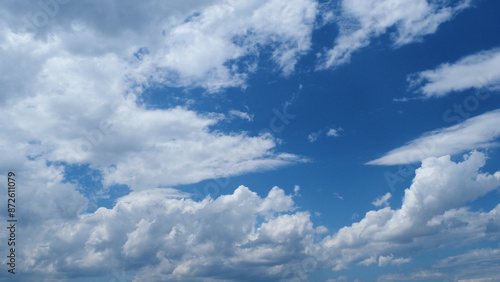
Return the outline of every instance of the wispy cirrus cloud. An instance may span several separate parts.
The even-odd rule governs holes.
[[[389,165],[406,164],[418,162],[428,157],[462,153],[469,150],[487,148],[496,146],[496,141],[500,136],[500,110],[495,110],[469,119],[459,124],[429,132],[418,138],[409,142],[405,145],[389,152],[382,157],[366,163],[372,165]]]
[[[445,63],[432,70],[428,70],[417,73],[413,75],[409,76],[410,86],[417,88],[417,92],[422,93],[425,98],[437,98],[445,96],[453,92],[460,91],[472,88],[476,88],[499,89],[500,85],[500,48],[495,48],[490,50],[479,52],[475,54],[467,56],[453,63]]]
[[[459,12],[470,7],[472,0],[463,0],[454,2],[425,0],[409,1],[387,0],[345,0],[341,2],[338,17],[329,17],[339,25],[339,35],[336,39],[333,47],[324,54],[319,68],[332,68],[348,62],[354,52],[370,44],[371,39],[386,33],[392,28],[396,29],[391,34],[394,46],[397,47],[421,40],[423,36],[436,32],[440,24],[450,20]]]

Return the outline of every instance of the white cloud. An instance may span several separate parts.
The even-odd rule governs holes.
[[[326,135],[330,137],[337,137],[339,136],[341,131],[343,131],[343,129],[339,127],[340,128],[336,129],[331,128],[327,131]]]
[[[463,162],[455,163],[450,160],[450,156],[445,156],[438,158],[431,157],[424,160],[421,167],[416,170],[416,175],[410,188],[406,189],[401,208],[394,210],[388,207],[374,211],[369,211],[362,220],[340,229],[336,234],[326,237],[321,243],[321,247],[318,252],[329,256],[326,261],[336,270],[344,269],[351,263],[366,265],[374,264],[376,260],[380,266],[390,264],[400,264],[409,262],[412,258],[407,256],[408,251],[422,250],[445,245],[452,242],[461,242],[465,244],[476,240],[495,237],[499,229],[486,228],[500,221],[498,217],[499,205],[489,212],[471,212],[463,206],[500,187],[500,171],[493,174],[482,173],[478,171],[485,165],[486,156],[478,152],[472,152],[464,158]]]
[[[14,4],[5,3],[0,9],[4,19],[0,27],[3,37],[0,41],[0,54],[6,58],[0,68],[0,73],[5,73],[6,82],[21,80],[25,76],[34,77],[46,57],[54,56],[42,48],[44,42],[55,38],[60,44],[58,53],[65,52],[76,56],[95,57],[113,54],[136,65],[134,70],[136,78],[173,86],[202,87],[213,93],[227,87],[244,87],[247,76],[255,70],[261,49],[269,46],[273,49],[272,58],[279,70],[285,74],[291,74],[298,59],[310,49],[312,32],[316,18],[316,2],[312,0],[274,1],[253,0],[244,2],[236,1],[201,1],[197,0],[160,2],[152,0],[138,2],[113,0],[105,3],[93,0],[84,2],[74,1],[58,6],[58,10],[43,27],[37,28],[32,25],[34,15],[44,12],[39,5],[29,1],[19,1]],[[26,29],[34,35],[38,44],[36,49],[32,48],[13,49],[5,44],[14,41],[18,44],[25,41]],[[20,62],[29,67],[19,71],[7,72]],[[10,90],[29,92],[25,87],[19,89],[7,82]],[[133,56],[139,50],[143,50],[141,56]]]
[[[467,236],[470,240],[491,236],[495,230],[485,235],[484,228],[499,225],[498,208],[490,212],[471,212],[460,207],[498,186],[498,177],[476,172],[486,159],[481,153],[472,153],[464,163],[456,164],[445,158],[425,160],[406,196],[402,208],[396,211],[386,208],[368,213],[365,218],[318,243],[316,237],[329,231],[323,226],[314,227],[308,211],[297,211],[292,196],[274,186],[264,198],[242,185],[229,195],[195,201],[187,194],[171,188],[155,188],[277,167],[303,161],[300,156],[277,152],[277,141],[268,135],[254,137],[241,133],[221,132],[210,129],[225,118],[221,113],[200,113],[181,106],[153,110],[142,104],[141,95],[146,88],[156,86],[204,87],[209,91],[218,91],[226,87],[245,85],[246,77],[254,71],[260,50],[254,46],[273,47],[273,61],[284,74],[291,74],[299,57],[310,49],[310,38],[316,14],[316,1],[199,1],[170,1],[168,6],[158,1],[87,1],[72,1],[60,9],[45,26],[26,34],[18,24],[27,15],[40,8],[28,0],[2,4],[0,12],[0,56],[0,84],[7,86],[2,91],[0,124],[12,135],[0,137],[1,171],[15,167],[22,187],[18,195],[26,209],[20,215],[20,270],[34,280],[42,276],[51,279],[108,275],[112,269],[130,269],[137,273],[135,279],[141,281],[174,280],[207,280],[211,279],[273,281],[279,280],[305,258],[319,259],[317,250],[333,251],[318,265],[338,268],[374,257],[380,263],[403,264],[407,259],[401,252],[401,243],[413,239],[413,247],[433,246],[443,242],[443,238]],[[113,207],[85,213],[89,200],[74,185],[63,181],[65,163],[85,164],[102,172],[104,185],[119,183],[129,185],[133,191],[117,200]],[[413,228],[423,222],[427,223],[424,235]],[[429,182],[442,184],[431,190]],[[450,175],[443,183],[438,181],[444,175]],[[467,223],[466,227],[456,223],[458,219]],[[5,241],[7,235],[2,231],[0,239]],[[6,202],[6,196],[2,193],[0,200]],[[294,195],[298,195],[299,189],[296,185]]]
[[[461,280],[480,281],[498,281],[498,265],[500,262],[500,249],[473,249],[459,255],[449,257],[439,261],[434,264],[432,267],[440,272],[446,273],[452,277],[456,277]]]
[[[371,256],[373,257],[370,257],[358,263],[358,265],[362,265],[367,266],[374,264],[377,262],[377,258],[375,256]]]
[[[388,207],[367,213],[361,221],[345,227],[321,241],[315,241],[315,236],[328,233],[327,227],[312,225],[309,212],[298,211],[292,197],[276,186],[263,198],[244,186],[238,187],[232,194],[196,201],[190,199],[188,194],[169,188],[135,191],[118,199],[112,209],[101,208],[91,213],[82,213],[88,201],[71,183],[62,184],[64,167],[53,164],[49,166],[42,160],[25,160],[17,174],[23,185],[20,195],[24,204],[31,207],[22,214],[23,230],[23,245],[17,252],[24,263],[19,270],[28,275],[47,276],[62,274],[83,277],[87,275],[106,275],[113,269],[133,269],[137,280],[202,280],[212,279],[276,281],[290,274],[306,276],[296,267],[308,259],[315,267],[341,269],[353,263],[364,265],[398,265],[411,262],[408,253],[456,242],[468,243],[498,237],[500,233],[500,205],[488,212],[472,212],[463,206],[500,186],[500,171],[492,175],[478,172],[487,159],[483,153],[473,152],[462,163],[454,163],[447,157],[426,159],[417,171],[412,186],[406,190],[401,209],[393,210]],[[439,271],[458,266],[453,264],[467,258],[446,259],[435,264]],[[495,260],[495,252],[483,251],[490,259]],[[47,189],[39,189],[40,183],[47,183]],[[0,233],[0,240],[5,240],[6,233]]]
[[[391,35],[395,48],[419,40],[426,35],[435,33],[440,24],[452,19],[457,13],[471,6],[471,0],[455,1],[452,6],[448,1],[432,1],[422,0],[410,1],[388,0],[343,0],[341,4],[339,14],[335,21],[339,26],[339,35],[336,39],[334,47],[327,52],[324,56],[321,68],[331,68],[349,62],[352,54],[356,51],[369,45],[371,38],[377,37],[387,33],[393,26],[395,30]]]
[[[440,156],[448,154],[457,154],[471,150],[491,147],[496,145],[495,141],[500,135],[500,110],[495,110],[469,119],[459,124],[446,128],[436,130],[425,134],[421,137],[414,140],[399,148],[393,150],[387,153],[382,157],[372,161],[367,164],[378,165],[386,165],[407,164],[417,162],[432,156]]]
[[[18,153],[3,149],[4,157],[12,159],[30,157],[48,161],[87,164],[103,173],[105,186],[117,183],[129,185],[134,189],[142,189],[197,182],[201,180],[275,168],[303,159],[291,154],[274,152],[278,142],[268,135],[254,137],[241,133],[225,133],[209,129],[225,117],[217,113],[201,114],[180,106],[166,109],[152,110],[140,102],[144,89],[164,79],[162,71],[156,73],[159,51],[169,50],[154,22],[171,22],[176,26],[186,25],[192,22],[176,22],[175,18],[191,12],[196,6],[190,8],[180,7],[178,12],[171,11],[161,17],[161,9],[154,3],[144,3],[143,8],[153,5],[151,10],[138,9],[133,2],[127,4],[140,11],[137,17],[145,17],[143,13],[152,13],[152,18],[130,29],[123,25],[121,32],[111,36],[105,26],[98,25],[102,18],[92,16],[79,18],[88,14],[90,7],[106,4],[96,2],[87,7],[73,1],[62,8],[55,20],[35,33],[21,33],[10,23],[0,22],[0,27],[3,31],[0,41],[0,52],[3,57],[13,59],[4,61],[0,65],[0,73],[11,74],[0,105],[3,114],[0,121],[9,130],[16,133],[1,141],[8,148],[18,148]],[[253,5],[239,8],[252,16],[263,6],[280,4],[276,2],[266,4],[257,1]],[[279,2],[292,11],[307,9],[308,3],[289,3]],[[140,45],[152,50],[140,60],[133,56]],[[2,13],[10,15],[20,11],[8,6],[2,6]],[[208,15],[219,6],[202,6],[197,7]],[[118,11],[114,16],[108,15],[115,25],[120,23],[114,18],[130,16]],[[21,73],[8,71],[20,69],[12,66],[21,63],[27,67]],[[72,22],[66,14],[78,11]],[[110,11],[94,7],[103,13],[113,13],[112,6]],[[291,23],[297,23],[302,19],[290,19]],[[200,69],[195,65],[188,65],[194,69]],[[278,31],[286,37],[286,31]],[[65,28],[57,24],[68,24]],[[288,35],[296,37],[300,34]]]
[[[321,131],[311,133],[308,135],[308,139],[310,143],[314,143],[318,138],[322,131],[320,130]]]
[[[299,185],[295,185],[294,188],[294,196],[299,196],[300,194],[299,195],[300,187]]]
[[[17,250],[24,263],[18,271],[29,275],[43,275],[47,277],[64,273],[81,277],[108,274],[113,269],[128,269],[139,271],[134,279],[146,281],[171,280],[252,279],[262,281],[279,280],[287,268],[304,257],[303,252],[314,240],[314,235],[328,232],[325,227],[314,228],[308,212],[294,212],[295,207],[291,195],[285,195],[283,190],[275,187],[263,198],[242,185],[232,194],[220,196],[217,200],[207,198],[199,202],[193,201],[185,194],[173,189],[154,189],[134,192],[117,200],[113,209],[100,208],[93,213],[78,215],[72,213],[70,218],[62,220],[66,213],[60,210],[65,201],[68,207],[77,208],[76,202],[64,194],[59,194],[50,207],[55,212],[49,213],[47,202],[37,202],[39,194],[29,195],[33,191],[40,190],[37,183],[28,182],[21,195],[26,204],[34,204],[33,212],[39,211],[42,218],[22,229],[30,236],[23,240],[23,246]],[[271,271],[270,266],[281,266],[281,270]],[[38,179],[28,175],[23,170],[24,178]],[[6,234],[2,233],[1,237],[5,239]]]
[[[409,77],[412,87],[418,87],[419,91],[427,98],[434,97],[442,97],[454,91],[460,91],[472,88],[479,88],[498,89],[500,86],[500,48],[480,52],[463,58],[452,64],[448,63],[443,64],[432,70],[427,70],[416,74]]]
[[[249,121],[249,122],[253,121],[254,116],[253,114],[249,114],[245,112],[243,112],[236,110],[231,110],[230,109],[229,114],[232,117],[236,117]]]
[[[433,266],[436,268],[459,267],[462,267],[466,265],[475,265],[487,263],[491,261],[500,261],[500,249],[473,249],[475,250],[470,250],[466,253],[454,256],[449,257],[445,259],[439,261]]]
[[[211,91],[217,91],[224,87],[239,86],[244,86],[247,74],[254,69],[254,61],[244,61],[246,64],[239,64],[237,60],[249,55],[255,56],[259,54],[258,45],[274,45],[272,58],[285,75],[293,71],[299,56],[309,50],[311,45],[310,41],[316,15],[316,3],[310,0],[304,1],[296,0],[292,1],[276,0],[270,1],[254,0],[243,3],[238,1],[222,1],[203,10],[189,21],[174,26],[165,36],[166,52],[158,57],[160,66],[181,76],[173,76],[175,81],[167,79],[167,83],[172,83],[181,86],[198,85],[206,88]]]
[[[314,142],[325,132],[325,130],[321,129],[319,131],[313,132],[308,135],[308,138],[309,142],[313,143]],[[336,137],[340,136],[340,132],[344,130],[340,127],[337,129],[329,128],[326,132],[326,136],[331,137]]]
[[[177,107],[161,110],[149,110],[136,104],[137,94],[129,94],[127,98],[120,97],[129,91],[125,79],[127,66],[113,55],[96,59],[82,58],[53,58],[45,63],[39,78],[35,83],[37,90],[29,97],[10,104],[0,119],[2,123],[16,129],[16,136],[11,136],[7,142],[25,144],[22,153],[51,161],[89,164],[103,173],[105,186],[117,183],[129,185],[134,189],[146,189],[166,185],[193,183],[206,179],[265,169],[271,169],[300,160],[297,156],[286,154],[276,154],[272,152],[277,142],[270,136],[251,137],[243,133],[235,134],[210,131],[209,127],[221,121],[223,116],[215,113],[200,114],[182,107]]]
[[[233,194],[196,202],[180,191],[162,187],[278,167],[300,161],[301,157],[277,151],[277,141],[269,135],[254,137],[243,133],[223,132],[211,129],[225,118],[221,113],[200,113],[180,105],[164,109],[150,109],[141,96],[147,88],[170,86],[202,87],[211,92],[234,86],[243,87],[247,76],[256,70],[261,48],[272,49],[272,58],[278,71],[286,75],[292,72],[299,57],[310,49],[310,39],[316,15],[316,2],[311,0],[235,1],[105,1],[84,1],[72,1],[59,7],[43,26],[25,28],[23,19],[43,10],[33,1],[4,2],[0,7],[0,80],[2,87],[0,104],[2,129],[12,134],[0,137],[1,171],[15,168],[23,188],[18,194],[28,209],[19,214],[23,232],[18,235],[24,246],[17,249],[24,273],[34,280],[43,277],[67,278],[79,276],[108,275],[112,269],[141,270],[136,278],[141,280],[217,278],[221,266],[226,265],[227,279],[242,276],[267,279],[281,277],[283,270],[272,272],[267,265],[287,266],[291,258],[304,258],[303,250],[326,228],[314,228],[307,212],[294,212],[293,201],[280,188],[274,188],[263,198],[241,186]],[[104,186],[119,183],[129,185],[134,192],[119,199],[112,209],[101,208],[93,213],[85,213],[89,200],[83,193],[92,193],[90,186],[80,192],[72,183],[63,183],[66,164],[84,164],[102,173]],[[239,274],[251,264],[257,265],[251,272]]]
[[[393,196],[389,192],[384,195],[379,197],[373,202],[372,203],[374,206],[379,207],[385,205],[383,206],[387,206],[389,205],[388,200]]]
[[[378,259],[378,266],[381,267],[387,266],[393,259],[395,257],[391,254],[392,255],[384,256],[380,256]]]
[[[376,280],[379,281],[384,282],[387,281],[412,281],[417,280],[442,279],[446,279],[447,277],[446,275],[435,271],[424,270],[422,271],[414,272],[407,275],[405,274],[387,274],[383,275]]]

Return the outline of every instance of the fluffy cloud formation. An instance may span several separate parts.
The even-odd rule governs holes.
[[[51,10],[48,21],[42,25],[34,15],[45,13],[45,6],[30,6],[28,1],[19,1],[18,5],[4,4],[0,9],[5,18],[1,21],[0,55],[6,59],[0,65],[0,83],[5,86],[0,104],[3,114],[0,121],[11,134],[8,138],[2,138],[4,158],[13,160],[26,158],[71,164],[87,164],[103,173],[104,185],[125,184],[135,190],[198,182],[205,179],[235,175],[251,171],[275,168],[302,160],[299,156],[274,152],[277,142],[269,135],[254,137],[241,133],[225,133],[212,130],[226,116],[216,113],[201,114],[182,106],[153,110],[141,101],[144,90],[157,84],[170,85],[172,79],[188,87],[202,86],[211,91],[232,85],[235,77],[243,75],[227,62],[255,52],[250,46],[276,44],[274,57],[285,72],[292,70],[294,57],[309,48],[311,25],[315,17],[315,3],[310,1],[299,1],[207,2],[189,1],[192,7],[183,2],[169,3],[168,8],[155,1],[138,4],[133,1],[116,5],[89,0],[88,6],[78,1],[61,4],[49,1]],[[14,18],[29,20],[26,29],[18,27]],[[133,18],[139,22],[128,24],[127,18],[131,17],[125,10],[138,12]],[[275,16],[286,16],[287,25],[277,25],[286,19]],[[240,50],[233,54],[226,52],[227,48]],[[212,29],[216,24],[221,30]],[[116,9],[125,5],[127,9]],[[269,26],[278,27],[272,31]]]
[[[89,164],[103,173],[105,186],[117,183],[129,185],[133,189],[146,189],[164,185],[172,185],[197,182],[204,179],[239,174],[250,171],[275,168],[301,159],[293,155],[272,153],[276,143],[271,136],[250,137],[242,133],[227,134],[211,131],[209,127],[221,121],[224,117],[214,113],[202,115],[181,106],[162,110],[150,110],[137,104],[138,94],[130,93],[125,79],[127,66],[111,55],[95,59],[81,58],[53,58],[47,61],[34,85],[36,89],[31,96],[21,100],[10,102],[0,119],[14,134],[4,141],[12,145],[21,143],[23,147],[20,152],[6,152],[6,155],[23,154],[32,158],[71,164]]]
[[[261,47],[272,46],[272,59],[284,74],[292,72],[299,57],[310,48],[310,42],[316,16],[316,2],[311,0],[304,1],[300,0],[288,1],[280,0],[266,1],[260,0],[242,1],[201,1],[197,0],[160,2],[151,0],[139,2],[129,1],[63,1],[61,5],[54,1],[40,1],[48,5],[38,4],[28,1],[19,1],[2,5],[0,12],[5,20],[4,32],[11,30],[17,33],[28,31],[41,40],[56,38],[62,43],[63,49],[75,55],[98,56],[113,53],[122,58],[135,54],[142,61],[140,69],[141,75],[155,81],[173,86],[195,87],[199,86],[211,91],[218,91],[225,87],[244,86],[247,74],[253,72],[257,62],[245,58],[259,56]],[[16,61],[18,56],[14,56],[8,61]]]
[[[459,164],[446,157],[425,159],[413,183],[407,191],[401,208],[395,211],[388,207],[367,213],[362,220],[322,239],[329,231],[325,226],[314,227],[308,211],[297,210],[292,196],[275,186],[263,197],[243,186],[238,187],[232,194],[196,201],[188,194],[172,188],[157,188],[278,167],[304,161],[302,157],[277,151],[277,141],[269,135],[252,136],[238,132],[223,132],[212,129],[227,117],[220,113],[200,113],[182,105],[164,109],[152,109],[141,99],[145,89],[157,86],[201,87],[212,93],[228,87],[244,87],[248,75],[255,71],[260,55],[269,51],[277,69],[285,75],[291,73],[301,55],[310,49],[310,38],[316,15],[316,2],[311,0],[189,1],[169,1],[168,7],[162,1],[73,1],[51,0],[35,4],[28,0],[2,3],[0,10],[0,84],[2,88],[0,103],[2,129],[10,134],[0,136],[1,172],[16,168],[22,203],[19,215],[19,268],[21,279],[28,281],[44,278],[49,281],[109,275],[113,270],[130,270],[137,281],[178,280],[202,281],[213,280],[243,280],[272,281],[307,277],[308,270],[319,268],[341,269],[353,264],[387,266],[409,263],[411,252],[453,241],[470,242],[499,235],[499,206],[488,212],[471,212],[466,207],[467,203],[498,187],[499,173],[492,175],[477,172],[485,163],[485,155],[475,152]],[[69,164],[86,164],[102,173],[104,185],[125,184],[133,189],[131,193],[116,200],[112,207],[86,213],[89,199],[72,184],[65,182],[64,168]],[[400,30],[426,30],[415,21]],[[0,240],[6,241],[8,234],[1,232]],[[248,118],[243,112],[232,112],[237,116]],[[0,201],[6,203],[6,194],[0,194]],[[293,194],[299,196],[299,186],[295,186]],[[47,12],[42,3],[52,3]],[[45,13],[47,19],[33,16]],[[447,10],[439,5],[438,14]]]
[[[452,5],[449,1],[418,0],[414,1],[386,0],[343,0],[340,5],[339,16],[333,20],[339,25],[339,35],[336,39],[334,47],[326,52],[320,68],[331,68],[349,62],[353,52],[369,45],[371,38],[379,36],[394,28],[395,30],[391,35],[395,48],[419,40],[426,35],[435,33],[440,24],[451,19],[458,13],[471,6],[471,0],[454,1]]]
[[[253,121],[254,115],[255,114],[251,114],[244,112],[243,112],[236,110],[230,110],[229,113],[230,117],[233,118],[237,117],[248,121],[250,122]]]
[[[367,163],[369,164],[376,165],[386,165],[407,164],[417,162],[429,157],[434,157],[449,154],[456,154],[475,149],[486,148],[496,145],[495,141],[500,135],[500,110],[495,110],[469,119],[459,124],[446,128],[436,130],[425,134],[419,138],[409,142],[408,144],[387,153],[382,157]]]
[[[500,172],[490,174],[478,172],[485,165],[486,155],[474,151],[461,162],[455,164],[448,156],[426,159],[417,171],[412,185],[406,190],[401,207],[395,210],[388,207],[368,212],[361,221],[345,227],[321,240],[320,235],[329,232],[324,226],[315,227],[308,211],[298,211],[292,197],[276,186],[263,198],[244,186],[238,187],[232,194],[195,201],[186,193],[169,188],[135,191],[118,199],[112,209],[101,208],[91,213],[81,213],[88,202],[70,183],[62,183],[63,173],[61,166],[48,165],[41,161],[25,161],[30,165],[17,172],[24,185],[19,197],[31,208],[20,214],[22,246],[18,249],[19,258],[24,262],[19,270],[26,278],[43,276],[51,279],[110,275],[110,271],[126,269],[140,281],[173,280],[205,281],[210,280],[245,280],[274,281],[282,279],[307,279],[307,271],[324,268],[343,269],[352,264],[383,267],[408,263],[416,252],[455,242],[466,244],[481,240],[498,238],[500,230],[500,204],[490,211],[470,211],[465,205],[500,187]],[[489,260],[495,260],[497,255],[495,250],[484,250],[478,254],[472,253],[438,262],[428,273],[441,272],[444,278],[463,278],[473,272],[452,276],[447,271],[487,253]],[[47,183],[47,189],[39,189],[39,183]],[[6,240],[7,234],[1,232],[0,240]]]
[[[442,97],[454,91],[460,91],[472,88],[477,88],[498,89],[500,86],[500,48],[480,52],[463,58],[452,64],[446,63],[439,66],[436,69],[423,71],[409,77],[410,82],[412,87],[418,87],[418,91],[422,93],[426,98],[435,97]]]
[[[344,269],[351,263],[357,263],[361,265],[369,265],[377,263],[381,266],[409,262],[410,258],[404,256],[410,251],[422,250],[444,245],[451,242],[461,242],[465,244],[471,241],[488,238],[496,238],[498,234],[498,228],[500,205],[488,212],[471,212],[464,205],[500,187],[500,171],[493,174],[479,173],[480,168],[484,166],[487,157],[482,153],[473,152],[465,156],[464,161],[457,163],[452,162],[449,156],[427,158],[422,162],[422,166],[416,170],[416,175],[411,186],[406,190],[401,207],[395,211],[389,207],[374,211],[369,211],[361,221],[340,229],[337,233],[324,239],[321,243],[323,255],[330,255],[326,261],[335,269]]]
[[[187,22],[175,27],[164,36],[168,51],[162,55],[165,60],[159,65],[180,74],[182,86],[196,83],[214,91],[221,87],[244,85],[245,74],[240,71],[252,71],[252,61],[246,69],[240,70],[242,64],[234,61],[248,55],[256,55],[259,51],[255,46],[275,44],[272,54],[273,59],[285,74],[289,74],[294,69],[298,56],[309,50],[312,30],[316,17],[316,3],[310,0],[306,1],[296,0],[292,1],[276,0],[270,1],[255,0],[251,1],[225,1],[218,5],[214,5],[195,15]],[[212,81],[207,81],[205,77],[209,77]]]
[[[41,162],[29,162],[34,167],[16,172],[19,180],[23,180],[23,189],[19,196],[31,208],[20,214],[19,223],[23,231],[19,233],[18,240],[23,242],[16,253],[23,262],[17,271],[26,279],[42,276],[48,279],[110,275],[111,271],[125,269],[134,273],[136,279],[142,281],[181,280],[202,281],[219,279],[273,281],[279,280],[293,263],[305,257],[304,250],[315,241],[316,233],[308,212],[296,211],[292,196],[277,187],[272,188],[266,197],[261,197],[244,186],[240,186],[231,194],[212,199],[208,197],[200,201],[193,201],[188,195],[177,190],[168,188],[137,191],[118,199],[113,209],[101,208],[92,213],[79,214],[86,204],[85,198],[70,184],[61,184],[62,172],[61,167],[47,166]],[[40,180],[49,183],[47,189],[39,189]],[[324,233],[326,228],[321,226],[317,232]],[[3,232],[0,237],[5,240],[7,235]]]

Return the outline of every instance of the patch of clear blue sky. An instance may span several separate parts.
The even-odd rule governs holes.
[[[102,184],[102,175],[100,171],[91,167],[85,163],[80,165],[76,164],[74,165],[69,165],[65,166],[64,171],[65,178],[63,183],[71,183],[77,186],[80,193],[90,200],[86,212],[92,213],[100,207],[104,207],[110,209],[115,205],[117,199],[130,193],[129,187],[125,185],[111,185],[110,187],[104,188]]]

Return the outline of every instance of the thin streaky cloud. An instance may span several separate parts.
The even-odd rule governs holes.
[[[467,56],[453,63],[445,63],[432,70],[423,71],[409,76],[410,88],[417,87],[416,91],[421,93],[426,98],[437,98],[445,96],[453,92],[461,91],[473,88],[485,88],[494,90],[500,88],[500,48],[495,48],[491,50],[483,51]]]
[[[469,119],[459,124],[429,132],[418,138],[409,142],[405,145],[390,151],[383,156],[367,163],[370,165],[390,165],[407,164],[419,162],[426,158],[447,155],[453,155],[476,149],[480,149],[489,148],[497,145],[496,141],[500,135],[500,109],[499,109]]]

